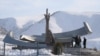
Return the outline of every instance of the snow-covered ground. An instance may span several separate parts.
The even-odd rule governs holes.
[[[6,42],[6,50],[5,54],[8,56],[36,56],[37,54],[37,49],[26,49],[19,51],[21,50],[15,49],[11,49],[13,48],[11,47],[16,45],[7,44]],[[87,48],[91,48],[95,47],[93,48],[97,47],[99,50],[99,42],[97,42],[100,40],[96,39],[90,39],[87,43]],[[57,56],[59,55],[54,55],[52,54],[50,49],[42,48],[43,49],[39,49],[39,56]],[[3,41],[2,41],[5,36],[3,35],[0,36],[0,37],[2,40],[0,42],[0,55],[3,55],[4,52],[3,51],[4,48],[3,43],[4,45]],[[58,56],[74,56],[76,55],[72,55],[69,53],[64,53],[61,55]],[[94,40],[98,40],[98,41],[94,41]]]
[[[10,56],[37,56],[37,50],[36,49],[32,49],[20,50],[16,50],[8,49],[7,51],[6,49],[5,55]],[[51,52],[51,50],[45,49],[39,49],[39,53],[38,56],[57,56],[57,55],[53,55]],[[72,56],[71,54],[66,54],[62,53],[64,54],[60,55],[59,56]],[[3,50],[0,50],[0,55],[3,55]]]
[[[5,55],[8,56],[36,56],[37,54],[37,49],[26,49],[19,51],[21,50],[16,49],[12,49],[12,45],[13,46],[15,45],[7,44],[6,42],[6,48]],[[43,49],[39,49],[39,55],[37,56],[57,56],[52,54],[50,49],[49,49],[41,48]],[[4,45],[3,40],[5,36],[6,35],[0,35],[1,40],[0,41],[0,55],[3,55],[4,51]],[[70,54],[65,54],[64,53],[61,55],[58,56],[73,56]]]

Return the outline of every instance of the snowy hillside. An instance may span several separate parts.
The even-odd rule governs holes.
[[[0,33],[1,35],[5,35],[7,32],[7,30],[2,27],[0,27]]]
[[[3,33],[6,31],[6,33],[10,31],[12,31],[13,32],[15,37],[19,37],[21,34],[23,32],[29,29],[31,26],[32,25],[36,22],[42,19],[43,17],[44,16],[40,16],[36,17],[29,17],[31,18],[25,17],[26,18],[21,17],[11,18],[13,17],[5,18],[0,18],[0,32]]]
[[[77,29],[83,26],[83,22],[85,21],[88,22],[93,31],[93,34],[90,35],[93,37],[99,37],[100,35],[99,36],[100,31],[98,31],[100,27],[99,23],[100,19],[98,18],[100,18],[100,14],[95,14],[91,13],[92,14],[90,18],[90,13],[89,15],[89,16],[87,16],[88,12],[86,15],[78,14],[73,14],[61,11],[56,11],[58,12],[53,13],[50,18],[50,28],[53,33],[57,33],[69,31],[76,29]],[[0,26],[4,28],[8,31],[11,31],[16,32],[21,34],[34,35],[42,35],[40,34],[45,33],[45,20],[43,15],[42,15],[37,18],[35,17],[34,19],[33,17],[29,18],[25,17],[27,18],[20,18],[22,17],[18,18],[10,18],[0,19]]]
[[[83,26],[83,22],[85,21],[88,22],[93,31],[94,32],[90,35],[88,36],[93,38],[95,37],[99,37],[100,35],[99,36],[100,31],[98,31],[100,28],[99,21],[100,21],[99,17],[100,19],[100,14],[98,13],[99,14],[93,13],[95,14],[91,13],[88,13],[84,14],[86,13],[82,14],[73,14],[61,11],[58,11],[56,12],[51,15],[50,22],[50,28],[53,33],[57,33],[69,31],[76,29],[77,29]],[[43,15],[42,15],[38,17],[33,18],[35,17],[33,17],[27,18],[29,17],[21,18],[23,17],[17,18],[10,18],[0,19],[0,27],[4,28],[8,31],[13,31],[15,35],[23,34],[30,35],[42,35],[40,34],[45,33],[45,20]]]
[[[90,12],[88,17],[88,15],[84,15],[83,13],[83,15],[81,14],[75,15],[77,14],[72,14],[60,11],[56,12],[51,15],[50,22],[50,28],[53,33],[57,33],[69,31],[77,29],[83,26],[83,22],[85,21],[89,23],[89,24],[92,29],[93,33],[92,34],[87,36],[89,38],[99,37],[100,35],[99,36],[100,31],[98,31],[100,28],[99,21],[100,21],[99,17],[100,19],[100,14],[96,14],[95,12],[95,14],[91,13],[91,18],[90,16]],[[41,21],[40,19],[40,21],[33,24],[31,26],[28,30],[23,33],[23,34],[27,34],[28,35],[29,34],[30,35],[34,34],[32,35],[40,35],[45,32],[45,20],[43,17]]]
[[[4,28],[8,31],[13,30],[15,27],[16,29],[17,24],[16,26],[16,20],[13,18],[3,18],[5,19],[0,19],[0,27]]]
[[[31,26],[27,31],[23,32],[23,34],[34,35],[42,35],[40,34],[45,33],[45,18],[43,18],[43,19],[36,23],[32,25]],[[49,24],[50,28],[54,34],[55,33],[62,32],[62,30],[56,22],[56,21],[52,16],[50,19],[50,23],[49,21],[50,25]]]
[[[72,30],[77,29],[83,26],[83,22],[85,21],[89,23],[90,27],[91,27],[93,32],[90,36],[91,37],[95,38],[93,37],[99,37],[100,35],[99,36],[100,31],[98,31],[100,28],[100,24],[99,26],[100,20],[100,14],[96,14],[95,12],[95,14],[91,13],[91,18],[89,13],[89,16],[87,15],[82,14],[84,15],[80,14],[76,15],[78,14],[72,14],[64,12],[59,11],[57,12],[56,12],[53,14],[52,15],[55,19],[57,23],[59,26],[59,28],[60,26],[63,32]]]

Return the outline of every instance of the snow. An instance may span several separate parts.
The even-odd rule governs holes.
[[[14,17],[16,18],[17,26],[20,28],[26,27],[30,25],[35,23],[36,22],[41,20],[44,16],[43,15],[40,15],[36,16],[32,16],[34,17],[30,16],[26,16]],[[31,22],[31,23],[30,24],[30,22]]]
[[[58,25],[55,19],[56,18],[51,17],[50,23],[48,24],[50,24],[50,28],[53,33],[58,33],[62,32],[62,28]]]
[[[18,50],[19,49],[14,50],[8,49],[7,51],[6,49],[5,55],[10,56],[36,56],[37,54],[37,50],[35,49],[30,49]],[[43,49],[39,49],[39,53],[38,56],[57,56],[57,55],[53,55],[51,52],[51,50]],[[71,54],[66,54],[62,53],[64,54],[60,55],[59,56],[72,56]],[[3,54],[3,50],[0,50],[0,54]]]
[[[95,41],[93,42],[97,41],[98,42],[99,41],[100,43],[100,37],[96,38],[94,38],[87,40],[90,41]]]
[[[95,38],[89,39],[87,43],[88,47],[93,48],[98,48],[96,49],[100,50],[100,38],[98,37],[99,38]]]
[[[0,26],[6,29],[7,31],[12,30],[16,27],[16,20],[13,18],[3,18],[5,19],[0,19]]]
[[[13,47],[11,46],[7,45],[9,46],[6,45],[6,55],[9,56],[22,56],[20,55],[25,56],[36,56],[37,54],[37,50],[35,49],[26,49],[21,51],[16,49],[15,50],[11,49]],[[42,48],[43,49],[39,49],[39,56],[57,56],[59,55],[54,55],[52,54],[50,49]],[[100,46],[99,48],[100,44],[100,43],[96,41],[90,41],[90,40],[87,42],[88,48],[93,48],[97,47],[99,50]],[[3,54],[3,43],[1,40],[0,44],[2,42],[2,45],[0,47],[0,54]],[[66,54],[64,53],[61,55],[58,56],[74,56],[76,55],[72,55],[67,53]],[[2,35],[1,38],[4,38],[4,35]],[[91,40],[93,40],[92,38]]]
[[[83,22],[86,21],[88,22],[93,31],[93,33],[90,37],[92,36],[93,38],[94,36],[98,37],[100,36],[99,33],[100,31],[98,31],[100,27],[98,25],[100,20],[99,17],[100,19],[100,14],[98,13],[93,14],[93,12],[91,16],[91,17],[86,16],[81,14],[75,15],[77,14],[72,14],[62,11],[58,11],[56,12],[52,14],[51,13],[50,22],[50,30],[54,33],[59,33],[69,31],[76,29],[77,29],[83,26]],[[2,27],[7,29],[8,31],[12,31],[14,32],[14,36],[15,34],[18,38],[18,35],[24,34],[27,35],[42,35],[40,34],[45,33],[45,20],[44,15],[40,15],[36,17],[26,17],[28,16],[24,17],[20,17],[10,18],[0,19],[0,26],[2,26]],[[87,12],[86,14],[88,14]]]

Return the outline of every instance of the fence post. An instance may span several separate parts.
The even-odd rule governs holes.
[[[37,56],[39,55],[39,50],[38,41],[37,44]]]
[[[5,56],[5,41],[4,44],[4,54],[3,55]]]

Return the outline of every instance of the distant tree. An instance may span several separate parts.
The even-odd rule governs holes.
[[[52,52],[53,54],[58,55],[62,54],[63,49],[63,45],[59,42],[57,42],[56,44],[55,42]]]

